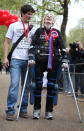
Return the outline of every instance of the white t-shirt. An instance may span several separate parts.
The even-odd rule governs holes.
[[[21,40],[13,52],[12,57],[13,58],[24,60],[28,60],[28,49],[30,46],[32,40],[32,36],[33,36],[36,30],[36,28],[34,27],[29,31],[27,39],[25,36],[22,40]],[[22,23],[20,19],[19,21],[14,23],[10,25],[7,32],[6,37],[12,40],[12,44],[14,44],[20,37],[24,32],[23,24]],[[28,24],[25,24],[25,28],[27,29]]]

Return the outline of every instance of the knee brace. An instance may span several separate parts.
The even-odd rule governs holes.
[[[58,97],[58,85],[56,83],[54,88],[56,92],[55,96],[54,94],[54,99],[53,104],[56,105],[57,105]]]
[[[57,105],[58,97],[58,85],[53,83],[54,82],[50,82],[48,83],[49,87],[48,91],[47,96],[53,98],[53,104],[56,105]]]
[[[30,93],[30,104],[34,104],[34,97],[37,96],[35,97],[40,97],[41,96],[42,84],[42,78],[38,77],[37,79],[36,77],[36,83],[34,82],[32,83],[32,87]]]

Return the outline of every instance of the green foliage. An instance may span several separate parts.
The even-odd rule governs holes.
[[[5,38],[5,35],[7,30],[6,26],[0,26],[0,58],[3,59],[3,49],[4,47],[3,46]]]
[[[84,47],[84,18],[82,18],[79,22],[77,26],[75,28],[71,29],[68,36],[67,37],[67,45],[69,45],[69,43],[75,42],[80,40],[83,44]]]
[[[2,9],[7,10],[5,9],[12,10],[19,10],[20,6],[24,4],[25,2],[25,0],[19,0],[21,1],[17,0],[1,0],[0,3],[1,10]]]

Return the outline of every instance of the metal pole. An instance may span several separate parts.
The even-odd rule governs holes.
[[[20,120],[19,119],[20,110],[21,106],[24,93],[26,82],[29,70],[29,66],[28,65],[25,78],[23,87],[21,96],[20,101],[20,102],[17,115],[16,121]]]
[[[80,121],[81,124],[82,122],[82,120],[79,109],[77,102],[77,101],[74,90],[73,85],[71,78],[69,68],[69,64],[67,70],[68,68],[68,74],[70,82],[72,88],[73,94],[75,100],[77,111]],[[68,63],[67,62],[67,64],[68,64]]]

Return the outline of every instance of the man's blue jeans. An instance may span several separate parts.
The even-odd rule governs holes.
[[[10,85],[8,93],[7,101],[7,105],[8,109],[6,111],[7,114],[15,114],[15,109],[14,107],[18,99],[19,87],[20,77],[21,75],[21,85],[23,88],[26,73],[28,65],[28,61],[26,60],[24,60],[12,59],[10,65]],[[29,70],[27,79],[24,93],[22,102],[21,109],[20,111],[23,112],[27,112],[28,102],[28,95],[30,88],[31,84],[32,72],[32,68],[29,67]]]

